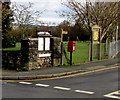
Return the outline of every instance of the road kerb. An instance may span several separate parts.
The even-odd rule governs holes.
[[[85,74],[96,71],[98,70],[76,70],[78,71],[74,71],[62,73],[54,74],[43,75],[39,75],[25,76],[3,76],[1,77],[3,81],[4,80],[26,80],[39,79],[47,79],[52,78],[63,77],[69,75],[67,76],[74,74],[72,75],[77,74],[81,74],[79,73],[83,74],[84,73]],[[116,68],[118,67],[111,67],[113,66],[110,67],[106,68],[108,67],[101,69],[103,68],[99,68],[98,71],[101,71],[105,69]],[[120,66],[119,65],[119,67],[120,67]]]

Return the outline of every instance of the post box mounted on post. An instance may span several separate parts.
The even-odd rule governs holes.
[[[76,50],[76,41],[69,41],[68,44],[68,52],[70,52],[70,65],[72,65],[72,52],[75,52]]]
[[[75,52],[76,50],[76,41],[69,41],[68,44],[68,52]]]

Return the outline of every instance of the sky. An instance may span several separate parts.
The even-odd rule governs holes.
[[[41,15],[42,16],[38,19],[44,23],[48,23],[45,25],[55,25],[59,24],[68,18],[63,17],[60,17],[58,12],[57,14],[55,11],[62,12],[63,10],[66,11],[70,12],[72,11],[68,8],[62,5],[61,2],[66,2],[66,0],[12,0],[10,1],[14,3],[15,2],[18,4],[23,4],[30,3],[28,2],[34,3],[33,9],[38,10],[36,11],[40,11],[43,10],[41,11],[45,10],[45,12]],[[99,2],[102,1],[100,2],[105,1],[107,2],[108,1],[117,1],[115,0],[98,0]],[[77,0],[82,2],[86,0]],[[96,0],[91,0],[94,1]]]
[[[33,8],[34,9],[38,11],[45,10],[45,12],[41,15],[42,16],[38,19],[45,23],[49,23],[47,24],[51,25],[49,24],[54,25],[52,24],[56,25],[60,23],[65,20],[67,19],[64,17],[60,17],[58,12],[57,14],[55,11],[59,11],[57,12],[61,11],[60,12],[64,10],[69,11],[69,9],[61,4],[61,2],[65,2],[67,0],[11,0],[11,1],[13,5],[15,1],[17,4],[25,4],[29,2],[34,3]]]

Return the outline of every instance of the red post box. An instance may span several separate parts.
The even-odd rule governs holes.
[[[75,52],[76,50],[76,41],[69,41],[68,44],[68,52]]]

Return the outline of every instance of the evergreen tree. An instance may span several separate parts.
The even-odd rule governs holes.
[[[3,33],[8,33],[8,32],[11,28],[10,24],[11,22],[11,18],[12,16],[10,8],[10,2],[3,2],[2,5],[2,33],[5,34]]]
[[[3,47],[8,47],[12,45],[13,43],[10,41],[13,40],[11,35],[10,37],[9,31],[10,31],[12,27],[11,28],[11,24],[13,20],[13,16],[12,11],[10,7],[11,2],[10,1],[4,2],[6,1],[2,1],[2,35],[3,39],[2,44]]]

